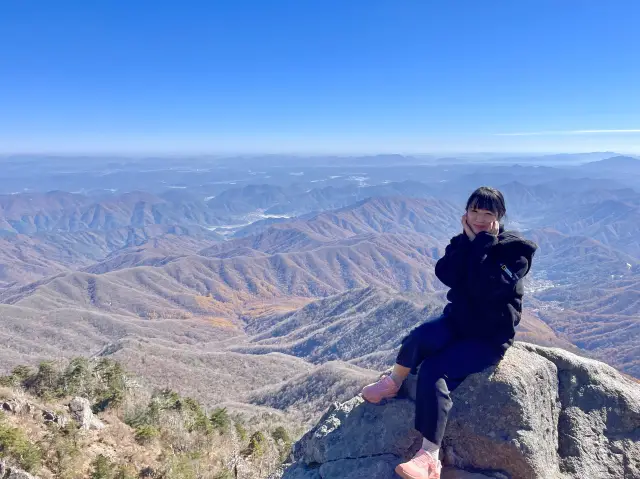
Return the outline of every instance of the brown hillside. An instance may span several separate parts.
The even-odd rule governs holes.
[[[356,287],[378,285],[402,291],[426,292],[441,288],[433,273],[435,244],[429,249],[424,238],[419,236],[385,234],[353,238],[311,251],[282,254],[256,258],[244,257],[221,259],[190,256],[179,258],[157,267],[135,267],[98,275],[76,272],[21,288],[7,290],[2,296],[3,302],[40,310],[81,307],[119,314],[131,314],[141,317],[157,314],[178,314],[185,311],[200,316],[240,313],[245,305],[258,301],[281,297],[314,297],[325,296]]]

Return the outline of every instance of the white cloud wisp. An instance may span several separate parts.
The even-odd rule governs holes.
[[[493,136],[541,136],[564,135],[578,135],[601,134],[636,134],[640,133],[640,129],[599,129],[597,130],[575,130],[553,131],[526,132],[506,133],[499,133]]]

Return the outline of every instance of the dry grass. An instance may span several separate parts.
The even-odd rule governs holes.
[[[10,388],[2,386],[0,386],[0,400],[6,400],[10,398],[15,397],[16,394],[14,390]]]
[[[228,318],[224,317],[204,317],[203,320],[209,324],[217,328],[233,329],[237,330],[241,328]]]
[[[0,392],[6,399],[18,398],[29,401],[33,406],[30,413],[10,414],[0,413],[4,426],[19,429],[43,455],[37,472],[42,479],[71,479],[91,476],[94,460],[100,456],[107,459],[110,470],[125,469],[136,474],[143,469],[151,468],[157,478],[168,479],[192,478],[197,479],[209,479],[230,470],[236,465],[247,479],[263,478],[276,469],[290,445],[275,440],[271,435],[278,427],[286,427],[292,436],[302,434],[301,430],[290,429],[288,421],[278,414],[256,411],[248,415],[234,413],[229,416],[229,424],[222,429],[219,423],[209,421],[210,413],[196,402],[172,392],[152,393],[146,388],[134,388],[127,392],[123,402],[97,415],[106,426],[103,430],[79,431],[71,420],[69,427],[61,428],[54,424],[46,425],[42,417],[42,410],[53,411],[68,416],[66,408],[69,398],[46,401],[32,396],[21,389],[3,387]],[[137,434],[143,424],[159,432],[143,441]],[[261,440],[257,444],[253,438],[256,434]]]
[[[288,297],[273,301],[261,300],[248,303],[244,308],[242,315],[242,319],[248,322],[257,321],[264,317],[288,313],[301,308],[315,300],[313,298],[303,297]]]

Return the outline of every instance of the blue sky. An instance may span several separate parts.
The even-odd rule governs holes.
[[[533,152],[610,150],[640,152],[640,1],[636,0],[340,0],[121,1],[7,0],[0,3],[0,152],[191,153],[240,152],[361,153],[388,152],[415,153],[466,151]]]

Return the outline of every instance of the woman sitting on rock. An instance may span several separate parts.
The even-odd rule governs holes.
[[[423,436],[423,446],[411,460],[397,466],[396,472],[405,479],[440,479],[441,464],[438,456],[452,402],[450,394],[466,377],[499,362],[513,342],[516,326],[520,320],[522,308],[523,286],[522,278],[529,272],[536,245],[512,232],[506,232],[501,224],[506,212],[504,197],[497,189],[482,186],[469,197],[462,221],[463,233],[453,237],[435,268],[436,275],[450,289],[447,295],[448,302],[441,317],[426,322],[413,330],[404,338],[391,375],[382,377],[379,381],[364,387],[362,394],[365,400],[374,404],[395,396],[409,373],[419,367],[417,388],[415,427]]]

